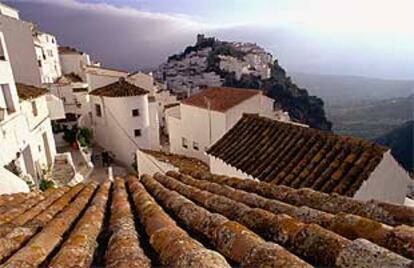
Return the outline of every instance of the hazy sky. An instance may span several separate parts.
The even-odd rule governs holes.
[[[295,71],[334,74],[346,74],[401,79],[414,79],[414,1],[409,0],[223,0],[48,0],[12,0],[7,3],[21,10],[21,18],[38,23],[40,29],[56,34],[60,44],[75,46],[87,52],[108,66],[132,70],[157,66],[169,55],[181,51],[186,46],[194,43],[196,33],[204,33],[215,36],[223,40],[231,40],[255,42],[263,46],[273,53],[288,71]]]

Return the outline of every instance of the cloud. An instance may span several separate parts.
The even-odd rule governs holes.
[[[246,7],[241,6],[240,11],[229,13],[228,17],[234,18],[224,23],[217,18],[230,11],[228,4],[217,12],[218,7],[213,5],[204,17],[188,8],[186,14],[145,11],[130,7],[100,3],[87,3],[74,0],[15,0],[8,3],[19,9],[23,18],[37,23],[41,30],[55,34],[60,44],[74,46],[90,54],[106,66],[130,70],[159,66],[170,55],[181,51],[187,46],[194,43],[196,34],[202,32],[226,40],[255,42],[272,52],[287,71],[293,71],[370,76],[388,78],[414,78],[414,52],[412,31],[404,31],[410,27],[404,23],[409,19],[404,12],[399,15],[403,19],[405,30],[395,31],[389,30],[401,24],[395,20],[382,19],[386,14],[395,19],[394,12],[381,5],[370,23],[364,24],[364,20],[371,20],[366,11],[371,7],[366,5],[360,10],[354,11],[353,5],[347,6],[345,0],[338,6],[323,0],[312,1],[312,5],[303,5],[304,1],[289,1],[286,7],[277,6],[275,1],[267,1],[266,8],[261,8],[260,3],[245,1]],[[383,32],[373,29],[381,22],[379,29],[386,28]],[[206,10],[210,4],[203,3],[201,10]],[[176,2],[168,1],[171,5]],[[182,10],[177,7],[173,10]]]
[[[115,67],[133,70],[138,68],[153,67],[156,63],[160,63],[170,54],[182,49],[187,43],[193,43],[196,33],[205,30],[209,26],[193,21],[184,15],[176,14],[166,14],[146,12],[126,7],[117,7],[106,4],[96,4],[82,3],[71,0],[53,0],[55,1],[36,0],[32,1],[17,1],[8,3],[22,11],[23,19],[37,23],[41,30],[53,33],[57,36],[60,45],[68,45],[76,47],[90,54],[105,64]]]

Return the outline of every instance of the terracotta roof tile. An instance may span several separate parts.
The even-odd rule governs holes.
[[[204,171],[187,171],[183,173],[173,172],[151,176],[143,175],[140,180],[133,177],[126,179],[116,178],[112,185],[108,180],[99,186],[95,183],[79,184],[71,188],[60,188],[41,193],[14,194],[0,197],[3,223],[0,227],[0,266],[5,267],[149,267],[157,266],[180,267],[306,267],[317,266],[360,267],[409,267],[413,265],[414,247],[413,226],[404,225],[413,215],[411,208],[372,201],[362,202],[334,194],[327,194],[308,189],[297,189],[249,180],[215,175]]]
[[[277,184],[290,186],[294,188],[307,187],[324,192],[353,196],[381,160],[386,150],[385,148],[357,138],[346,137],[277,121],[251,114],[245,114],[240,121],[209,149],[207,153],[244,172],[260,180]]]
[[[97,96],[112,97],[126,97],[144,95],[149,93],[150,92],[146,90],[136,86],[130,83],[123,78],[120,78],[119,81],[113,83],[100,88],[98,88],[94,90],[89,93],[91,95]]]
[[[206,101],[210,101],[210,109],[215,111],[224,112],[244,101],[256,95],[261,94],[260,90],[248,89],[233,88],[223,87],[215,87],[202,90],[201,92],[183,100],[182,103],[188,105],[199,107],[204,109],[208,109],[208,105]]]
[[[20,83],[16,83],[16,87],[18,95],[21,100],[30,100],[44,95],[48,93],[49,93],[49,91],[43,88],[41,88],[33,86]]]

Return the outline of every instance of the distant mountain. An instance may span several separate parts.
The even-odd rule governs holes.
[[[322,99],[309,95],[306,89],[301,88],[295,84],[269,52],[265,51],[262,47],[252,43],[230,42],[218,40],[214,38],[206,38],[200,34],[195,45],[186,47],[183,52],[170,56],[166,62],[161,65],[155,74],[157,78],[165,81],[171,90],[189,95],[193,94],[205,87],[222,86],[257,89],[262,91],[268,96],[275,99],[280,108],[288,112],[292,119],[323,130],[331,130],[331,124],[326,118]]]
[[[299,86],[307,88],[309,92],[322,98],[327,106],[346,105],[375,100],[404,97],[414,93],[414,80],[388,80],[376,78],[340,75],[328,75],[294,72],[290,74]]]
[[[328,106],[327,109],[327,116],[333,123],[333,130],[339,134],[343,134],[362,137],[362,138],[373,139],[386,133],[396,128],[405,122],[413,119],[414,105],[414,94],[407,97],[395,98],[383,100],[362,101],[346,105]]]
[[[390,148],[393,155],[404,168],[410,172],[413,172],[413,157],[414,153],[413,140],[414,138],[413,133],[414,125],[414,121],[411,120],[398,127],[391,131],[375,139],[375,142],[386,146]]]

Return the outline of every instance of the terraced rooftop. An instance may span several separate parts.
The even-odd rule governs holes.
[[[118,178],[113,182],[107,181],[100,185],[94,182],[37,193],[17,194],[0,196],[0,267],[150,267],[158,266],[175,267],[310,267],[314,266],[363,267],[414,267],[414,212],[412,208],[373,201],[363,202],[334,194],[330,195],[307,189],[297,189],[267,183],[215,175],[204,171],[184,171],[150,176]]]

